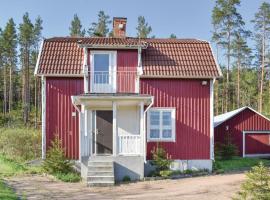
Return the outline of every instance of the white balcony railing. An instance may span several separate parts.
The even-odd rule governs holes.
[[[141,136],[139,135],[124,135],[122,136],[118,136],[118,146],[119,154],[122,155],[140,155],[141,153],[141,146],[142,148],[141,140]]]
[[[139,80],[137,71],[95,71],[89,73],[90,91],[92,93],[117,93],[115,92],[124,93],[138,93],[138,82]]]

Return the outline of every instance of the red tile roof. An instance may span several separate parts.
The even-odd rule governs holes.
[[[66,37],[64,38],[57,38],[45,39],[43,45],[39,61],[39,65],[37,70],[37,74],[54,75],[82,75],[83,55],[83,50],[79,45],[85,45],[90,48],[100,46],[98,47],[106,46],[106,48],[136,48],[139,46],[145,47],[142,52],[142,63],[144,71],[144,76],[149,77],[170,77],[193,78],[202,78],[219,77],[221,76],[220,71],[215,62],[209,42],[193,39],[151,39],[125,38],[76,38]]]

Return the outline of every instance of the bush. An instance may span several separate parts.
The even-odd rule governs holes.
[[[64,174],[68,174],[71,170],[72,172],[72,163],[68,160],[66,158],[63,150],[61,147],[61,142],[58,137],[55,137],[47,153],[45,161],[43,163],[43,169],[50,174],[59,174],[57,173]]]
[[[169,177],[173,175],[173,171],[171,170],[163,170],[159,172],[160,176],[163,177]]]
[[[66,182],[79,182],[81,179],[80,175],[74,172],[70,172],[66,173],[59,173],[55,174],[55,177],[60,180]]]
[[[0,129],[0,153],[7,155],[10,158],[21,161],[29,160],[33,159],[38,158],[41,156],[41,132],[38,130],[24,128],[20,129],[11,129],[7,128],[9,129]]]
[[[125,182],[130,182],[131,180],[131,178],[127,175],[123,177],[122,181]]]
[[[155,148],[151,151],[152,157],[153,161],[152,159],[152,163],[156,168],[157,172],[159,172],[163,170],[168,170],[172,161],[169,158],[169,157],[164,148],[160,147],[158,143],[156,148]]]
[[[232,139],[230,134],[229,133],[225,135],[224,142],[223,144],[217,144],[215,148],[215,152],[217,153],[217,157],[219,157],[224,160],[228,160],[231,159],[238,154],[238,150],[236,145],[234,143],[233,145]]]
[[[241,190],[238,194],[238,197],[234,198],[235,199],[254,199],[263,200],[270,199],[270,177],[269,170],[268,168],[264,166],[262,162],[260,162],[258,166],[252,167],[251,171],[246,174],[247,178],[245,182],[241,185]]]

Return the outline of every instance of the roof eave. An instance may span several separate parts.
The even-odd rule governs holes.
[[[147,48],[147,45],[96,45],[82,44],[78,44],[78,46],[82,48],[97,49],[136,49],[140,48],[145,49]]]

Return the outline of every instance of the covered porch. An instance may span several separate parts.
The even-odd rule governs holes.
[[[132,94],[85,94],[87,95],[73,96],[72,99],[73,104],[80,113],[79,121],[80,119],[79,157],[81,162],[86,161],[94,160],[98,157],[108,158],[109,157],[118,165],[134,172],[132,169],[136,164],[140,166],[135,167],[136,169],[140,169],[140,177],[143,176],[143,162],[146,158],[146,151],[145,116],[147,111],[153,103],[153,97],[148,95]],[[139,160],[140,162],[134,163],[133,160]],[[116,174],[118,173],[116,168],[115,170]],[[117,163],[121,161],[121,164]]]

